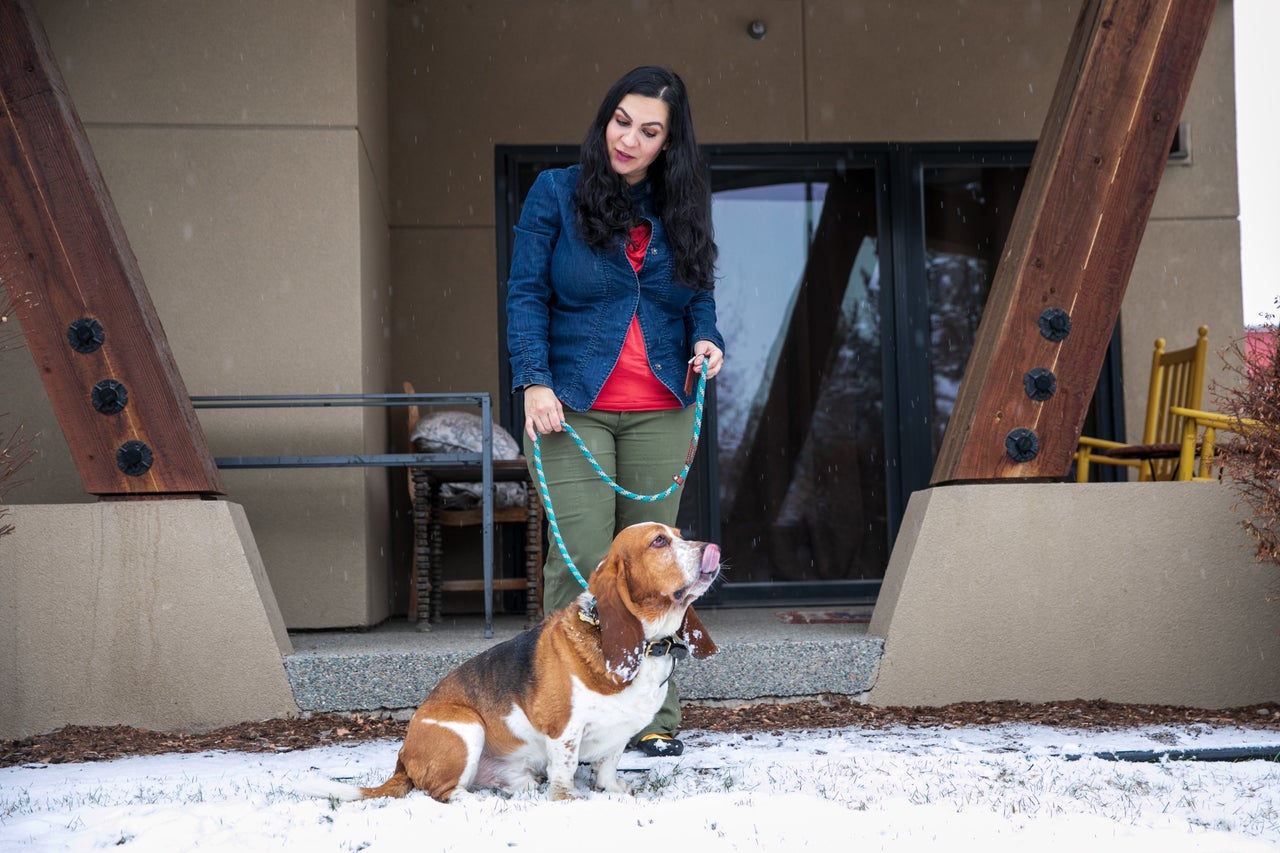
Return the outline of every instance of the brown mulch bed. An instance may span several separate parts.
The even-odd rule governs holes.
[[[844,727],[877,729],[895,725],[949,727],[1020,722],[1064,727],[1114,729],[1146,725],[1203,725],[1280,730],[1280,705],[1271,704],[1229,709],[1207,710],[1155,705],[1128,705],[1097,701],[1079,701],[1036,704],[1013,702],[970,702],[935,708],[885,708],[863,705],[843,696],[768,705],[755,703],[733,707],[685,706],[681,725],[688,729],[728,732],[745,732]],[[191,753],[212,750],[255,752],[275,752],[378,739],[402,738],[406,723],[385,716],[328,714],[234,725],[199,734],[157,732],[122,726],[68,726],[51,733],[17,740],[0,740],[0,767],[38,763],[86,762],[165,753]]]

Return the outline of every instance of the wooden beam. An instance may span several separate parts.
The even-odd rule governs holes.
[[[148,496],[223,493],[220,478],[128,241],[40,23],[28,0],[0,0],[0,278],[9,292],[31,352],[87,492],[101,496]]]
[[[1067,474],[1177,126],[1214,13],[1217,0],[1086,0],[1069,48],[1008,241],[998,269],[932,477],[933,484],[1011,479],[1057,479]],[[1040,385],[1057,387],[1048,399],[1036,400],[1026,391],[1027,375],[1039,368]]]

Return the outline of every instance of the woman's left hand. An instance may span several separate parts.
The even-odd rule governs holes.
[[[712,341],[700,340],[694,344],[694,356],[691,362],[696,373],[705,370],[708,379],[715,377],[720,371],[724,362],[723,352]]]

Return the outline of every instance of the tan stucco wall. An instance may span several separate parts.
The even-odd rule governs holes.
[[[1029,139],[1038,135],[1080,4],[1077,0],[970,2],[944,0],[929,7],[844,0],[667,0],[622,4],[609,0],[491,0],[486,3],[282,0],[267,4],[180,4],[150,0],[84,5],[36,1],[191,393],[395,391],[406,378],[422,391],[489,390],[499,400],[493,146],[502,143],[577,143],[608,84],[633,64],[660,63],[678,68],[690,86],[701,141],[711,143]],[[1159,334],[1177,343],[1208,322],[1215,348],[1240,331],[1230,2],[1222,2],[1183,119],[1191,124],[1192,162],[1167,168],[1122,314],[1130,431],[1139,423],[1151,341]],[[403,527],[388,518],[404,483],[373,472],[226,472],[229,497],[245,506],[288,625],[299,628],[373,624],[389,614],[391,577],[403,582]],[[328,412],[297,417],[201,415],[216,453],[384,450],[390,440],[382,413]],[[17,352],[0,359],[0,407],[42,434],[33,483],[9,495],[12,502],[73,502],[86,500],[29,358]],[[764,40],[751,40],[745,28],[756,17],[769,27]]]
[[[262,4],[177,4],[154,0],[132,0],[111,4],[35,3],[191,395],[388,392],[390,377],[386,27],[385,0],[291,0]],[[326,627],[377,623],[389,613],[390,533],[387,522],[388,474],[380,469],[310,472],[227,472],[228,497],[244,505],[289,626]],[[297,414],[204,412],[201,417],[215,455],[259,455],[385,451],[388,439],[387,412],[346,409]],[[21,391],[0,405],[42,436],[31,484],[10,494],[10,501],[86,501],[28,353],[17,352],[0,359],[0,385]]]
[[[1046,701],[1088,699],[1198,707],[1233,707],[1280,700],[1280,602],[1275,601],[1280,566],[1257,563],[1233,503],[1238,493],[1218,482],[1133,484],[1010,484],[938,487],[912,495],[868,633],[885,639],[884,655],[867,701],[879,705],[935,705],[978,700]]]
[[[15,527],[0,546],[0,739],[23,737],[68,725],[127,725],[163,731],[208,729],[246,721],[298,714],[281,659],[292,649],[243,509],[231,502],[180,500],[14,506],[4,519]]]
[[[481,5],[411,2],[392,6],[390,14],[392,218],[396,321],[395,365],[422,390],[464,390],[485,386],[497,397],[496,354],[486,348],[497,340],[493,144],[578,144],[607,86],[634,64],[667,64],[679,71],[689,87],[700,141],[707,143],[940,141],[1034,139],[1040,130],[1081,5],[1077,0],[975,3],[952,0],[930,4],[813,0],[648,2],[625,8],[609,0],[542,2],[496,0]],[[1221,2],[1182,118],[1190,128],[1192,160],[1167,168],[1121,314],[1126,386],[1132,390],[1125,420],[1135,439],[1140,433],[1151,345],[1156,336],[1190,343],[1199,324],[1208,323],[1215,349],[1242,334],[1236,183],[1232,3]],[[767,37],[753,41],[745,30],[753,18],[767,23]]]

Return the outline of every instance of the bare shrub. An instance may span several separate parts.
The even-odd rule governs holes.
[[[17,479],[19,471],[31,461],[35,454],[32,444],[34,437],[26,434],[22,425],[20,424],[7,433],[0,433],[0,536],[11,533],[14,527],[3,520],[8,511],[3,505],[5,498],[9,491],[28,481]]]
[[[18,473],[36,455],[32,446],[35,436],[27,436],[21,424],[6,433],[0,431],[0,536],[11,533],[14,528],[2,520],[7,513],[3,503],[9,491],[29,480],[17,480]],[[0,281],[0,353],[23,346],[24,338],[14,322],[15,313],[13,297]],[[6,417],[0,413],[0,418]]]
[[[1280,563],[1280,357],[1280,328],[1269,315],[1268,324],[1233,342],[1222,354],[1229,379],[1212,382],[1211,392],[1218,412],[1258,422],[1263,426],[1218,436],[1222,469],[1239,492],[1250,513],[1241,523],[1256,541],[1256,555],[1259,562]]]

